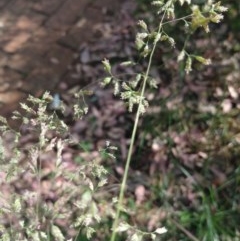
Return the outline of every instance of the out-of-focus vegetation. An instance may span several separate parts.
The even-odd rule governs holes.
[[[184,72],[184,65],[177,66],[172,56],[168,56],[168,49],[164,46],[159,46],[159,53],[155,57],[154,66],[160,77],[160,89],[153,93],[152,111],[144,117],[139,135],[139,149],[133,167],[138,168],[143,166],[150,174],[150,183],[152,194],[143,210],[138,212],[149,213],[149,219],[159,219],[170,231],[160,240],[239,240],[240,191],[239,187],[240,169],[240,141],[239,137],[240,133],[240,104],[239,100],[240,88],[240,6],[237,1],[222,1],[223,5],[229,8],[224,15],[224,21],[219,25],[210,25],[210,34],[199,31],[185,43],[188,49],[194,54],[201,54],[212,59],[212,65],[205,67],[199,66],[197,62],[193,63],[193,70],[188,76]],[[176,47],[176,58],[184,43],[186,36],[183,29],[183,25],[173,29],[173,34],[181,42]],[[148,1],[139,1],[139,14],[148,19],[150,23],[155,21],[147,11],[149,3]],[[184,8],[180,8],[176,11],[179,17],[186,14]],[[150,157],[146,158],[145,152],[150,149],[152,150]],[[162,209],[154,217],[153,210]],[[191,1],[195,3],[204,3],[207,1]]]

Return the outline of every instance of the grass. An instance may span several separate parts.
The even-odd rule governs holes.
[[[161,1],[155,2],[161,13],[161,18],[156,27],[147,25],[144,21],[138,22],[141,28],[136,41],[141,58],[146,59],[147,65],[146,70],[138,74],[129,81],[122,82],[113,74],[110,62],[106,58],[103,62],[105,69],[109,75],[103,81],[104,85],[113,83],[116,93],[124,100],[129,111],[136,110],[124,172],[118,188],[112,191],[111,185],[105,186],[115,160],[117,148],[108,142],[93,158],[81,158],[79,151],[91,152],[93,143],[86,141],[74,144],[67,126],[54,111],[50,114],[46,109],[53,98],[47,93],[40,99],[29,97],[30,105],[21,104],[26,114],[15,113],[15,118],[23,122],[20,132],[12,130],[8,125],[5,119],[1,118],[2,139],[0,154],[2,173],[6,186],[16,190],[11,197],[1,195],[0,210],[1,219],[0,228],[0,240],[76,240],[125,240],[138,241],[142,240],[195,241],[239,240],[239,179],[240,172],[238,159],[239,153],[239,127],[238,109],[234,108],[236,101],[234,91],[228,93],[228,84],[218,83],[210,88],[192,90],[193,85],[200,86],[192,78],[183,74],[183,70],[189,73],[196,62],[208,64],[209,60],[197,55],[200,50],[189,54],[189,44],[184,44],[183,49],[176,50],[172,47],[182,46],[182,39],[175,45],[177,40],[168,35],[172,33],[165,25],[170,22],[170,27],[180,21],[188,24],[188,35],[203,27],[207,32],[207,25],[222,17],[218,4],[207,6],[204,10],[191,6],[192,15],[179,18],[174,15],[173,0],[167,0],[161,6]],[[163,97],[157,92],[153,92],[153,103],[149,106],[146,98],[150,93],[148,86],[155,80],[149,77],[154,60],[158,43],[168,47],[165,53],[165,65],[169,64],[170,58],[169,49],[183,54],[180,72],[181,84],[175,83],[176,79],[174,69],[169,76],[173,76],[174,80],[164,84],[162,88],[172,94]],[[86,114],[84,94],[82,90],[76,96],[77,98],[74,113],[78,118]],[[224,112],[223,100],[230,100],[233,107]],[[10,134],[12,153],[3,143]],[[213,93],[218,87],[224,94],[212,97]],[[89,117],[90,128],[97,124],[97,120]],[[64,161],[64,154],[69,150],[71,155],[68,161]],[[206,78],[209,69],[201,69]],[[29,143],[23,142],[26,136],[31,137]],[[84,104],[83,108],[79,107],[80,99]],[[28,186],[23,195],[22,186]],[[167,234],[161,235],[165,232],[164,225],[168,230]],[[199,104],[211,109],[200,108]],[[173,19],[168,21],[167,16]],[[119,181],[116,177],[114,181]]]
[[[154,185],[152,189],[152,202],[165,209],[165,210],[171,218],[166,217],[166,226],[170,232],[162,240],[230,240],[234,239],[238,240],[239,212],[237,203],[239,199],[239,191],[237,191],[237,183],[239,183],[238,152],[238,144],[233,141],[236,134],[236,118],[233,123],[232,114],[225,114],[220,111],[214,114],[208,113],[203,113],[187,107],[187,102],[196,102],[197,99],[188,98],[184,101],[185,107],[181,103],[173,110],[166,108],[166,102],[161,105],[161,115],[154,114],[146,116],[143,121],[144,131],[141,135],[141,142],[151,147],[153,140],[166,140],[159,143],[159,162],[163,163],[157,168],[152,176]],[[183,156],[176,156],[175,149],[180,146],[178,151],[183,152],[187,161],[184,161]],[[139,156],[142,156],[145,151],[144,145],[142,145],[142,152],[139,148]],[[191,165],[191,157],[198,153],[202,155],[197,155]],[[182,141],[176,142],[173,138],[174,135]],[[167,158],[162,159],[163,155]],[[166,167],[162,166],[165,162]],[[154,165],[153,161],[150,165]],[[151,166],[147,171],[151,170]]]

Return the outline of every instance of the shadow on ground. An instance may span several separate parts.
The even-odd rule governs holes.
[[[99,24],[109,20],[115,18],[123,1],[99,0],[91,1],[93,0],[40,0],[36,1],[32,0],[2,0],[0,3],[0,109],[0,114],[7,116],[13,110],[17,108],[19,101],[24,100],[29,93],[39,97],[46,90],[54,90],[59,82],[64,81],[68,81],[65,76],[70,76],[71,66],[79,57],[79,49],[81,45],[99,37]]]

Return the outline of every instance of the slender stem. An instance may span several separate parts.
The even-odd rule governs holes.
[[[38,187],[37,194],[36,212],[36,224],[37,226],[40,224],[41,220],[41,215],[40,208],[42,201],[42,187],[41,183],[42,167],[42,156],[43,148],[45,143],[44,142],[45,134],[44,127],[45,127],[42,123],[41,126],[41,130],[39,138],[40,143],[39,146],[38,157],[39,163],[36,163],[37,177],[37,189]]]
[[[133,129],[131,137],[130,146],[128,151],[127,160],[125,165],[125,169],[123,179],[121,184],[119,197],[117,207],[117,211],[112,228],[112,230],[111,241],[115,241],[116,237],[116,229],[118,225],[119,221],[120,213],[122,206],[123,202],[124,192],[126,186],[129,169],[130,164],[133,150],[133,146],[135,142],[136,133],[141,112],[141,107],[142,103],[141,103],[144,97],[146,87],[147,79],[149,75],[150,70],[154,53],[157,45],[157,41],[155,42],[154,42],[152,50],[150,54],[149,60],[146,72],[144,76],[142,90],[141,88],[140,102],[138,106]],[[164,11],[162,18],[159,25],[157,33],[159,34],[162,28],[162,24],[163,20],[165,17],[166,11]]]
[[[175,224],[177,228],[183,232],[187,237],[193,241],[201,241],[194,236],[194,235],[184,228],[184,227],[174,220],[170,218],[170,221],[174,224]]]
[[[41,185],[41,170],[42,166],[41,159],[41,151],[40,149],[39,156],[39,166],[35,167],[37,168],[37,185],[38,187],[37,191],[37,195],[36,212],[36,225],[38,226],[40,222],[40,213],[41,197],[41,192],[42,194]],[[38,165],[37,163],[36,165]]]
[[[193,16],[193,14],[191,14],[177,19],[172,19],[174,20],[167,21],[162,24],[163,25],[175,22],[182,20],[184,20]]]
[[[81,226],[80,226],[77,234],[74,239],[74,241],[77,241],[79,236],[80,236],[82,228]]]

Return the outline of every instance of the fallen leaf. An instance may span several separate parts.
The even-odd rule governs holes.
[[[135,190],[136,204],[139,205],[144,201],[145,197],[145,195],[146,191],[144,186],[142,185],[138,185]]]
[[[223,100],[223,101],[221,105],[222,109],[224,113],[229,113],[231,111],[232,107],[232,103],[230,99],[227,99]]]

